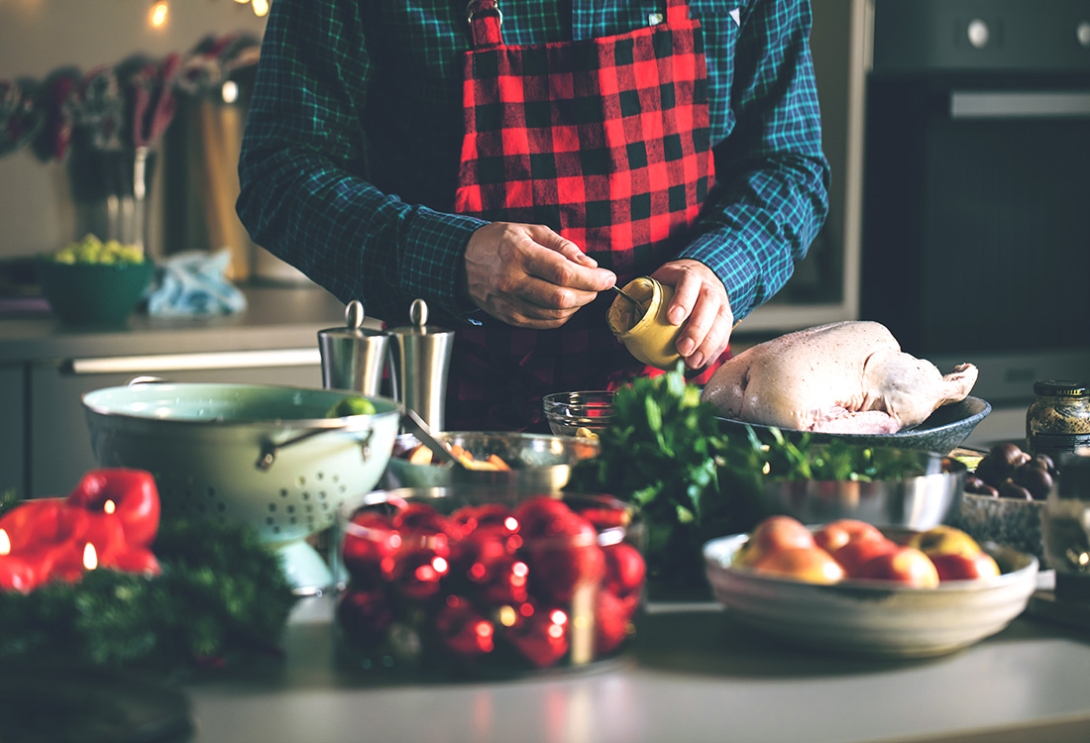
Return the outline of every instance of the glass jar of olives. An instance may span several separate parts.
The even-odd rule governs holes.
[[[1055,459],[1065,453],[1074,452],[1077,448],[1090,446],[1090,392],[1086,386],[1077,382],[1046,380],[1034,383],[1035,400],[1027,410],[1026,419],[1027,448],[1031,454],[1046,454]]]

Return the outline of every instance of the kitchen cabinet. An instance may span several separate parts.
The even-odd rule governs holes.
[[[22,425],[23,417],[24,369],[20,366],[0,366],[0,494],[14,488],[19,493],[22,487],[22,479],[24,448]]]

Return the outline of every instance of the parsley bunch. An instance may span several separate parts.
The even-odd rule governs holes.
[[[639,505],[649,532],[646,553],[652,578],[669,576],[672,582],[698,584],[704,579],[699,548],[705,535],[715,531],[727,518],[726,506],[719,489],[718,469],[728,445],[728,438],[718,430],[718,424],[711,406],[700,401],[700,388],[686,382],[681,367],[654,378],[638,378],[615,393],[610,427],[600,433],[600,456],[579,463],[567,489],[585,492],[603,491]]]

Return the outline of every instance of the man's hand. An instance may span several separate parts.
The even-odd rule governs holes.
[[[676,347],[689,369],[698,369],[719,357],[728,346],[733,325],[733,315],[726,290],[722,282],[710,268],[696,260],[682,259],[666,263],[651,275],[663,284],[674,286],[675,291],[667,315],[673,325],[685,325],[677,340]]]
[[[476,229],[467,244],[465,262],[468,295],[475,304],[493,317],[512,326],[539,329],[551,329],[563,326],[577,310],[594,300],[599,292],[610,289],[617,279],[611,271],[600,268],[573,243],[544,226],[495,222]]]

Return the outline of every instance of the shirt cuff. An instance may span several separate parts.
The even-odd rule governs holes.
[[[404,239],[405,250],[403,267],[405,271],[404,287],[412,296],[428,298],[431,311],[464,323],[471,323],[481,312],[461,290],[464,252],[471,235],[488,222],[474,217],[439,212],[420,205],[407,222],[408,226]]]
[[[677,258],[696,260],[708,266],[723,282],[730,304],[730,308],[736,322],[753,312],[759,277],[759,273],[750,256],[743,246],[729,244],[722,234],[714,231],[700,235],[678,254]]]

